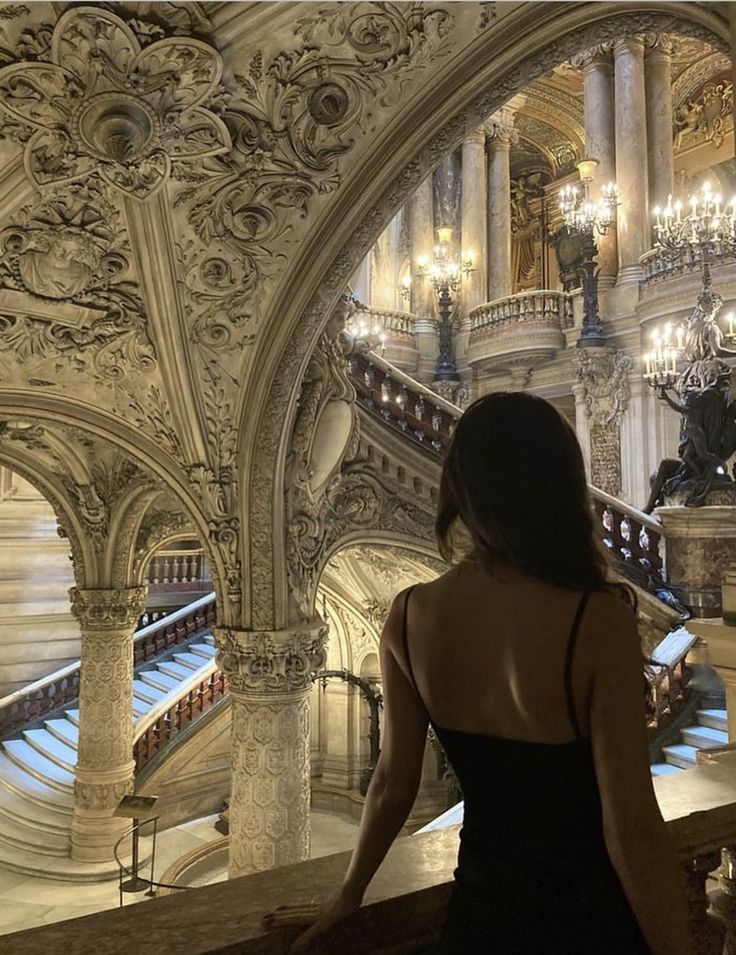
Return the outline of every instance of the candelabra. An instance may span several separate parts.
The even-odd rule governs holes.
[[[593,159],[583,159],[577,165],[583,190],[575,186],[566,186],[561,190],[559,205],[565,229],[569,235],[580,235],[583,239],[582,250],[582,274],[581,279],[583,303],[583,323],[580,336],[577,343],[578,347],[598,347],[606,344],[599,316],[598,297],[598,272],[596,260],[598,250],[595,240],[595,234],[604,235],[615,226],[617,205],[619,201],[615,184],[611,182],[603,187],[601,199],[597,202],[592,201],[588,194],[597,160]]]
[[[437,322],[438,334],[438,359],[435,376],[440,381],[460,381],[453,353],[453,298],[460,289],[463,277],[468,275],[474,270],[471,259],[456,261],[451,258],[449,247],[453,230],[449,228],[437,228],[438,243],[434,250],[434,258],[432,263],[425,257],[420,258],[417,264],[416,275],[431,281],[437,296],[439,317]]]
[[[684,251],[702,264],[702,284],[696,305],[687,323],[667,324],[651,331],[652,349],[644,354],[644,378],[662,400],[681,415],[681,429],[677,460],[664,460],[654,481],[650,505],[675,496],[689,506],[704,505],[710,491],[719,489],[736,501],[736,490],[725,465],[736,449],[736,413],[730,391],[731,366],[723,359],[736,353],[723,343],[736,341],[734,313],[726,314],[727,331],[723,331],[716,319],[724,301],[712,287],[711,265],[715,256],[736,253],[736,196],[725,208],[720,197],[705,182],[700,195],[693,195],[688,202],[690,211],[683,215],[683,203],[669,196],[666,208],[654,208],[656,245],[664,254],[674,258]]]

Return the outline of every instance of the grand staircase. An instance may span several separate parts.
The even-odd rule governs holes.
[[[676,773],[696,765],[698,751],[721,747],[728,744],[727,713],[725,709],[710,708],[697,710],[697,723],[680,730],[681,742],[663,746],[662,752],[665,762],[652,764],[652,774],[656,776]]]
[[[78,863],[69,858],[73,801],[74,769],[77,759],[79,710],[71,706],[34,728],[21,730],[16,737],[0,741],[0,867],[28,875],[77,881],[96,881],[118,874],[115,863]],[[212,634],[206,630],[155,662],[145,663],[136,669],[133,685],[134,720],[137,726],[149,722],[151,714],[181,696],[183,688],[192,684],[200,676],[212,671],[215,648]]]

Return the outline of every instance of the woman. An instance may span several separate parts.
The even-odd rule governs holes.
[[[380,641],[385,708],[383,748],[366,800],[357,846],[342,886],[333,900],[321,908],[285,907],[265,919],[267,927],[313,923],[292,948],[297,952],[359,906],[367,886],[408,816],[418,788],[428,723],[432,723],[454,768],[465,797],[465,814],[454,887],[439,951],[442,955],[520,955],[537,951],[557,955],[692,955],[683,878],[655,800],[649,768],[641,652],[631,601],[623,589],[607,584],[604,561],[595,544],[582,455],[572,430],[550,404],[529,394],[492,394],[475,402],[460,420],[447,454],[441,482],[436,528],[440,551],[449,560],[453,555],[452,532],[460,528],[471,538],[467,555],[436,581],[411,588],[396,597]]]

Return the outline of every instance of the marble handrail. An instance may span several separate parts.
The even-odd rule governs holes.
[[[376,328],[380,332],[405,338],[413,338],[415,317],[413,313],[390,309],[386,309],[361,303],[356,303],[356,310],[350,321],[351,325],[358,326],[359,330],[361,325],[365,326],[364,332],[369,333]]]
[[[497,327],[515,322],[527,322],[556,320],[561,330],[571,327],[573,322],[572,307],[572,298],[568,292],[547,289],[522,292],[486,303],[480,305],[470,311],[469,315],[471,331],[471,338],[475,334],[493,327]]]
[[[662,249],[653,249],[644,254],[639,260],[644,272],[643,283],[647,283],[662,280],[676,275],[701,269],[702,265],[700,255],[689,246],[672,252]],[[732,254],[725,251],[717,250],[714,257],[714,265],[716,266],[732,260]]]

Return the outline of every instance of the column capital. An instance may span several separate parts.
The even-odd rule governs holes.
[[[147,586],[129,588],[113,589],[82,589],[75,587],[70,588],[71,609],[73,614],[77,619],[83,632],[132,631],[146,606]]]
[[[644,37],[640,35],[622,37],[617,39],[614,43],[613,48],[615,58],[625,54],[643,55],[645,44]]]
[[[594,68],[609,67],[612,65],[613,41],[607,41],[589,48],[575,55],[571,59],[571,64],[576,68],[585,70]]]
[[[486,132],[484,127],[480,127],[473,130],[466,135],[463,141],[463,146],[467,144],[482,146],[485,146],[486,136]]]
[[[508,148],[518,141],[518,133],[514,127],[514,113],[510,110],[506,108],[499,110],[486,120],[483,127],[487,142],[491,145],[499,146]]]
[[[674,38],[668,34],[651,32],[644,35],[643,37],[647,58],[651,58],[656,56],[660,56],[669,58],[673,54],[675,46]]]
[[[295,628],[275,631],[236,630],[231,628],[215,627],[214,632],[217,648],[217,663],[229,678],[231,691],[237,694],[258,695],[269,693],[302,693],[311,687],[313,674],[325,664],[328,626],[320,621],[303,624]]]

